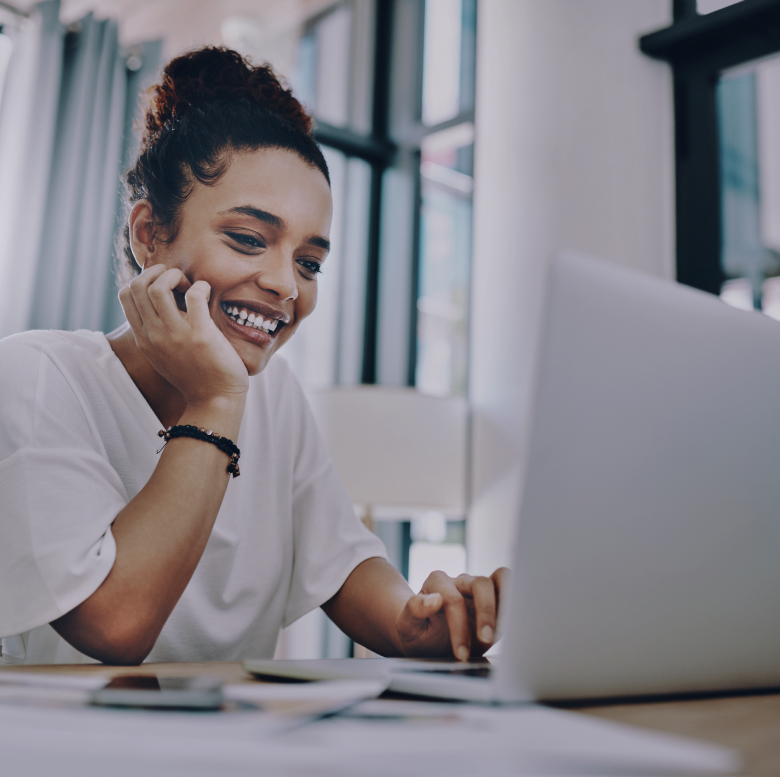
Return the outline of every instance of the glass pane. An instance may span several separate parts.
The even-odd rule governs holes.
[[[312,24],[298,42],[296,70],[292,80],[295,95],[311,109],[321,122],[341,127],[349,126],[361,132],[369,132],[371,106],[373,42],[373,3],[368,0],[340,4]]]
[[[422,392],[436,395],[467,394],[467,384],[469,283],[470,279],[473,170],[473,125],[465,123],[427,137],[423,143],[421,163],[422,192],[418,291],[417,352],[415,384]]]
[[[422,121],[426,126],[433,126],[454,118],[460,113],[472,110],[474,105],[476,40],[476,0],[426,0],[425,6],[424,35]]]
[[[704,15],[716,11],[728,6],[736,4],[737,2],[741,2],[741,0],[697,0],[697,13]]]
[[[0,106],[2,103],[3,88],[4,86],[8,65],[12,51],[12,43],[10,38],[2,33],[2,27],[0,24]]]
[[[780,304],[776,277],[780,276],[780,145],[777,140],[780,136],[780,57],[722,75],[717,88],[721,190],[722,234],[721,266],[727,279],[720,294],[723,300],[740,308],[762,309],[771,316],[778,316]]]
[[[306,387],[318,387],[359,382],[362,365],[368,211],[368,191],[370,179],[370,166],[362,160],[348,159],[340,152],[328,147],[322,147],[330,170],[334,210],[330,237],[332,249],[318,278],[318,301],[314,312],[301,325],[294,336],[281,350],[299,379]]]
[[[462,30],[462,0],[425,0],[423,84],[423,99],[422,120],[427,125],[434,125],[455,117],[459,113],[460,99],[461,46]]]
[[[340,6],[321,21],[317,27],[317,66],[315,114],[323,121],[334,125],[343,126],[348,124],[349,115],[350,34],[351,14],[348,6]]]
[[[367,273],[367,259],[371,169],[368,163],[360,159],[352,158],[347,162],[343,228],[341,252],[343,256],[339,295],[339,335],[337,359],[337,383],[344,385],[359,384],[362,376]]]

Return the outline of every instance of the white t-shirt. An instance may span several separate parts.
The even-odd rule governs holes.
[[[0,340],[0,611],[1,663],[71,663],[89,660],[61,638],[48,624],[80,604],[100,586],[112,567],[117,552],[110,525],[123,507],[145,486],[157,464],[162,425],[101,333],[33,331]],[[224,661],[273,656],[279,630],[331,598],[361,560],[386,555],[383,544],[360,523],[325,449],[301,387],[282,358],[275,356],[261,374],[252,378],[239,438],[241,476],[230,483],[201,561],[147,660],[152,661]]]

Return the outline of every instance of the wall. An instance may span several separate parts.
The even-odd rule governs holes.
[[[670,278],[674,272],[673,122],[671,76],[667,66],[644,57],[637,49],[637,36],[671,23],[671,0],[479,0],[475,217],[471,355],[471,397],[474,410],[472,508],[468,525],[469,571],[487,574],[497,566],[508,564],[523,461],[522,443],[528,423],[528,407],[546,262],[563,247]]]

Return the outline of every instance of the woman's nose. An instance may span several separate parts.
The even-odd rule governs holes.
[[[257,285],[266,292],[271,292],[281,300],[295,300],[298,296],[298,291],[295,273],[295,264],[293,258],[285,256],[281,253],[268,253],[265,258],[262,269],[256,278]]]

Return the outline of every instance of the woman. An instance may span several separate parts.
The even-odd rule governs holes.
[[[327,165],[311,134],[311,119],[267,67],[253,68],[233,51],[208,48],[174,59],[151,94],[141,151],[127,177],[128,203],[125,256],[139,273],[119,294],[128,324],[106,337],[99,333],[29,332],[0,342],[0,493],[3,503],[0,555],[0,631],[3,663],[190,661],[272,656],[279,630],[319,605],[354,640],[384,655],[454,655],[461,660],[485,651],[493,642],[502,571],[490,578],[431,574],[418,596],[386,560],[383,544],[360,524],[325,452],[301,390],[282,359],[270,359],[316,306],[317,278],[328,253],[332,205]]]

